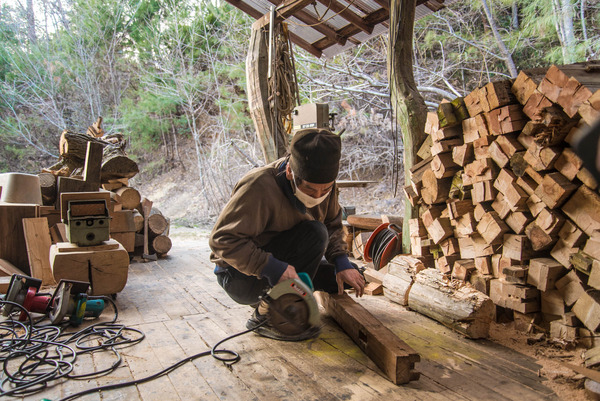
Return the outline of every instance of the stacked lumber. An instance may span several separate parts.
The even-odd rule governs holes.
[[[409,221],[412,251],[427,267],[434,268],[452,279],[467,282],[490,297],[498,307],[513,310],[514,316],[531,322],[530,327],[543,327],[567,341],[576,341],[575,333],[599,330],[600,323],[600,296],[593,290],[600,290],[600,197],[596,191],[598,184],[571,147],[574,133],[600,118],[600,65],[596,62],[560,66],[521,72],[515,80],[491,82],[464,97],[440,105],[436,113],[429,113],[425,130],[429,136],[417,154],[423,159],[411,169],[411,180],[405,187],[406,198],[420,210],[419,218]]]

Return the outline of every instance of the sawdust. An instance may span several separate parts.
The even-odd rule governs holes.
[[[555,392],[561,400],[593,400],[586,393],[584,386],[585,377],[565,367],[562,363],[579,365],[583,362],[582,355],[586,348],[579,347],[572,349],[565,349],[544,340],[531,343],[533,336],[515,330],[513,322],[504,324],[492,323],[490,330],[490,340],[528,356],[534,358],[541,367],[538,373],[540,377],[548,379],[544,384]]]

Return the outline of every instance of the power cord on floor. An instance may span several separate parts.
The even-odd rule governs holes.
[[[118,317],[118,309],[110,297],[99,297],[111,304],[114,310],[114,318],[109,322],[96,323],[74,333],[64,331],[67,321],[63,327],[39,324],[45,317],[34,321],[30,313],[20,304],[7,301],[0,301],[0,306],[10,303],[15,311],[10,316],[24,312],[28,319],[25,323],[10,318],[0,323],[0,361],[2,365],[3,378],[0,382],[0,396],[24,396],[39,392],[48,387],[48,383],[62,378],[79,380],[103,376],[112,372],[121,364],[122,358],[116,347],[130,346],[141,342],[145,337],[143,331],[115,323]],[[70,400],[95,392],[116,389],[148,382],[171,372],[188,362],[208,355],[230,366],[242,359],[236,351],[217,348],[227,341],[255,330],[267,323],[265,322],[252,329],[243,331],[223,339],[213,346],[210,351],[202,352],[183,359],[167,368],[145,378],[92,388],[68,396],[60,400]],[[110,350],[115,356],[115,362],[109,367],[103,370],[80,374],[72,374],[77,356],[100,350]],[[89,345],[94,342],[100,345]]]

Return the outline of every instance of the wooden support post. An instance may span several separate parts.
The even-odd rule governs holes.
[[[341,295],[316,292],[317,297],[326,311],[342,328],[353,340],[372,360],[394,384],[403,384],[419,379],[419,373],[414,370],[415,363],[420,361],[420,356],[409,346],[386,327],[362,306],[354,301],[347,293]]]

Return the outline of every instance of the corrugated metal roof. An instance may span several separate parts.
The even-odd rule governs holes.
[[[288,0],[284,2],[277,0],[225,0],[258,20],[269,14],[271,7],[275,7],[280,17],[282,13],[284,19],[288,24],[292,41],[312,54],[318,57],[323,56],[330,57],[388,31],[390,0]],[[457,0],[417,0],[416,19],[419,19]]]

